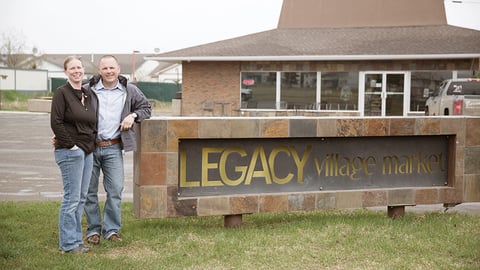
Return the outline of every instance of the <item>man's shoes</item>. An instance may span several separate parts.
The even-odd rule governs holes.
[[[87,242],[94,245],[98,245],[100,242],[100,236],[97,234],[93,234],[95,235],[92,235],[88,237],[87,238]]]
[[[78,254],[86,253],[91,249],[88,246],[81,244],[75,248],[72,249],[67,251],[62,251],[62,255],[63,253],[67,253]]]
[[[119,234],[115,233],[114,233],[107,239],[113,242],[121,242],[122,240],[122,239]]]

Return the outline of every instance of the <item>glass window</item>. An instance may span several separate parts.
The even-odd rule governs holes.
[[[276,109],[276,72],[242,72],[241,75],[241,108]]]
[[[411,71],[411,82],[410,105],[410,111],[415,112],[424,111],[425,107],[425,103],[429,96],[439,89],[440,83],[444,80],[449,79],[453,76],[451,71]]]
[[[382,116],[382,96],[383,90],[382,92],[383,80],[383,73],[375,73],[371,74],[365,74],[365,84],[364,86],[365,90],[364,95],[364,116]]]
[[[450,84],[448,88],[447,93],[449,95],[480,95],[480,81],[478,80],[474,80],[470,81],[455,81],[451,83]]]
[[[475,75],[473,71],[469,70],[464,70],[460,71],[457,71],[457,78],[471,78],[475,77]]]
[[[317,84],[316,72],[281,72],[281,98],[280,96],[281,103],[281,108],[296,109],[316,109],[316,82]]]
[[[358,72],[324,72],[321,76],[321,100],[320,104],[317,104],[317,108],[323,110],[358,110]]]

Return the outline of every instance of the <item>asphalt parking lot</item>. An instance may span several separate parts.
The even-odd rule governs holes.
[[[53,134],[50,128],[49,113],[8,112],[0,111],[0,201],[36,201],[53,200],[60,201],[62,197],[62,185],[59,169],[54,160],[53,149],[51,145],[51,138]],[[463,203],[452,208],[446,209],[441,205],[422,205],[411,207],[406,207],[406,211],[424,212],[429,211],[443,211],[456,212],[480,215],[480,202],[473,203]],[[125,188],[123,195],[123,201],[133,201],[133,153],[129,152],[125,154]],[[105,193],[101,185],[99,195],[101,199],[105,200]],[[386,207],[375,207],[374,209],[386,211]]]
[[[60,171],[54,159],[53,149],[51,145],[51,138],[53,134],[50,128],[50,115],[46,113],[6,112],[2,111],[0,114],[0,201],[13,200],[13,201],[50,200],[61,200],[63,191],[60,173]],[[133,200],[133,153],[129,152],[125,154],[125,189],[122,196],[124,201],[129,201]],[[105,199],[105,194],[101,185],[99,194],[100,198]]]

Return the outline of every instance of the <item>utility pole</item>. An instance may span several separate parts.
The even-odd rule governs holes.
[[[137,83],[136,74],[135,76],[136,68],[136,54],[141,52],[137,50],[133,50],[132,55],[132,82],[136,84]]]

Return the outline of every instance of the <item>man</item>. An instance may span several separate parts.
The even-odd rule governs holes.
[[[88,225],[86,235],[88,243],[99,244],[101,236],[112,241],[123,241],[120,235],[121,223],[121,212],[122,192],[124,188],[124,174],[123,151],[136,151],[135,133],[133,127],[135,122],[139,123],[143,120],[151,117],[151,105],[143,94],[134,84],[128,83],[126,78],[120,75],[120,66],[117,59],[111,55],[105,55],[99,61],[99,75],[92,77],[84,87],[93,91],[92,99],[98,114],[98,132],[96,146],[93,158],[94,164],[85,206],[85,211]],[[103,174],[103,185],[107,196],[103,213],[103,227],[98,198],[98,189],[100,170]]]

